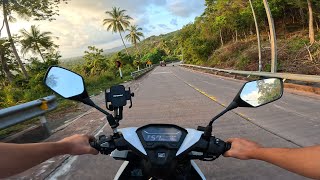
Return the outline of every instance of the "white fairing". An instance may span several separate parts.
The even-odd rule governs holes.
[[[136,132],[136,130],[139,128],[135,127],[131,127],[127,128],[124,128],[117,130],[121,132],[125,140],[128,142],[134,147],[142,153],[146,155],[147,155],[147,154]]]
[[[206,179],[204,175],[201,171],[199,167],[197,165],[193,160],[191,160],[191,164],[192,166],[196,171],[202,179],[202,180],[206,180]]]
[[[189,148],[200,140],[201,136],[203,133],[202,131],[198,131],[194,129],[185,129],[189,132],[188,133],[179,149],[177,153],[176,152],[176,156],[177,156],[188,149]]]

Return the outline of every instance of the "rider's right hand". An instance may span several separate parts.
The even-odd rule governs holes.
[[[238,138],[231,138],[227,140],[228,143],[229,141],[232,145],[230,150],[226,152],[223,156],[227,157],[231,157],[239,159],[244,160],[252,159],[254,155],[257,151],[258,149],[262,148],[262,146],[255,142],[244,139]]]
[[[65,154],[76,155],[89,154],[93,154],[95,155],[99,153],[98,151],[90,146],[89,141],[94,139],[94,136],[82,135],[77,134],[63,139],[57,142],[64,145],[66,151]]]

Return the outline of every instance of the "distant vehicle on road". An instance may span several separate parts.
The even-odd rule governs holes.
[[[166,62],[164,61],[160,61],[160,66],[166,66]]]

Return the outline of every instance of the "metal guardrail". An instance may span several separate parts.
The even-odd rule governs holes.
[[[45,97],[40,99],[29,102],[15,106],[0,110],[0,130],[4,129],[17,124],[36,117],[39,117],[42,125],[50,135],[50,131],[48,128],[46,119],[44,115],[48,112],[53,110],[57,108],[57,105],[56,98],[53,94],[52,96]]]
[[[131,75],[133,78],[134,79],[135,79],[148,72],[154,68],[156,66],[152,65],[149,67],[145,68],[138,71],[135,71],[131,73]]]
[[[219,72],[223,72],[232,74],[249,75],[257,76],[270,77],[275,77],[284,79],[300,81],[309,82],[315,82],[319,83],[320,81],[320,76],[314,75],[295,74],[285,73],[272,73],[268,72],[250,71],[246,71],[232,70],[228,70],[216,68],[206,67],[194,65],[186,64],[180,64],[180,66],[190,67],[195,68],[206,70],[216,71]]]

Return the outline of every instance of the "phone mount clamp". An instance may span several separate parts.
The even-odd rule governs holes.
[[[130,101],[130,105],[129,108],[133,107],[132,106],[132,97],[134,97],[134,93],[131,93],[130,86],[128,90],[125,90],[125,87],[122,85],[115,85],[117,86],[113,86],[110,88],[110,92],[105,91],[106,108],[111,111],[114,111],[114,117],[117,122],[118,122],[123,119],[123,107],[127,105],[127,101],[129,100]]]

